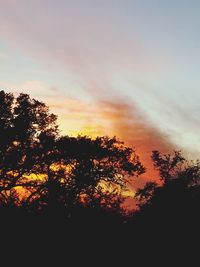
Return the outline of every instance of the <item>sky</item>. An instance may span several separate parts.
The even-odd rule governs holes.
[[[164,153],[177,149],[183,150],[189,157],[198,158],[200,150],[200,119],[199,115],[200,99],[200,81],[199,77],[200,63],[200,1],[196,0],[85,0],[0,0],[0,88],[8,92],[21,93],[27,93],[37,99],[45,102],[58,117],[61,133],[70,135],[85,134],[93,136],[100,135],[116,135],[135,149],[144,161],[148,162],[151,151],[157,149]]]

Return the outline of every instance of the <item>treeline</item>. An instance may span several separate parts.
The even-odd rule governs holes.
[[[124,198],[128,183],[140,178],[139,176],[145,172],[145,168],[132,148],[127,147],[116,138],[110,138],[106,136],[93,139],[86,136],[71,137],[60,135],[56,116],[50,112],[47,106],[25,94],[21,94],[15,98],[13,94],[0,91],[0,209],[1,225],[10,231],[18,226],[29,227],[38,225],[45,231],[47,226],[60,226],[55,229],[68,232],[70,228],[80,232],[83,227],[95,233],[103,229],[115,232],[115,229],[126,231],[129,235],[142,233],[151,234],[157,230],[165,232],[166,228],[174,229],[174,234],[181,230],[188,233],[198,229],[199,221],[200,189],[200,167],[199,162],[188,162],[177,150],[171,155],[162,155],[157,151],[152,151],[152,158],[155,168],[159,171],[161,183],[149,182],[136,192],[137,210],[133,213],[128,213],[123,207]]]

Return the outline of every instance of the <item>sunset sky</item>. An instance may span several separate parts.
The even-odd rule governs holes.
[[[156,149],[166,152],[176,148],[184,150],[189,156],[198,157],[200,150],[200,118],[199,114],[200,100],[200,1],[192,0],[94,0],[0,0],[0,88],[13,93],[23,92],[45,102],[58,117],[62,133],[70,135],[85,134],[93,136],[106,134],[111,136],[116,135],[137,149],[143,160],[147,160],[151,150]]]

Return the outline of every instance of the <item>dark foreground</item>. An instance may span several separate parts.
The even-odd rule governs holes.
[[[30,262],[37,266],[47,265],[51,264],[54,266],[73,266],[77,264],[97,266],[96,264],[104,265],[105,263],[125,265],[129,264],[133,265],[137,263],[143,266],[145,264],[159,264],[159,266],[179,264],[184,261],[187,266],[199,266],[192,263],[198,258],[199,250],[199,219],[189,218],[185,221],[162,218],[148,218],[136,217],[126,222],[122,222],[121,218],[101,218],[97,216],[89,216],[83,213],[68,221],[62,221],[51,216],[36,216],[25,214],[19,214],[10,212],[1,217],[1,252],[2,258],[10,262],[14,260],[20,261],[22,265],[29,266]]]

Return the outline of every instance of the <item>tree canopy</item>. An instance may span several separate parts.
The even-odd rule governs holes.
[[[99,137],[92,139],[86,136],[71,137],[59,135],[56,115],[50,113],[48,107],[43,103],[31,98],[25,94],[21,94],[15,98],[13,94],[2,91],[0,93],[1,118],[0,121],[0,136],[1,140],[0,145],[0,200],[2,205],[6,205],[12,203],[16,205],[22,205],[28,209],[41,210],[51,212],[58,212],[60,209],[66,213],[70,213],[79,205],[85,205],[89,207],[99,207],[109,209],[119,209],[123,198],[121,192],[126,189],[127,183],[131,177],[141,175],[145,170],[138,158],[133,149],[127,147],[115,137],[111,138],[107,137]]]

